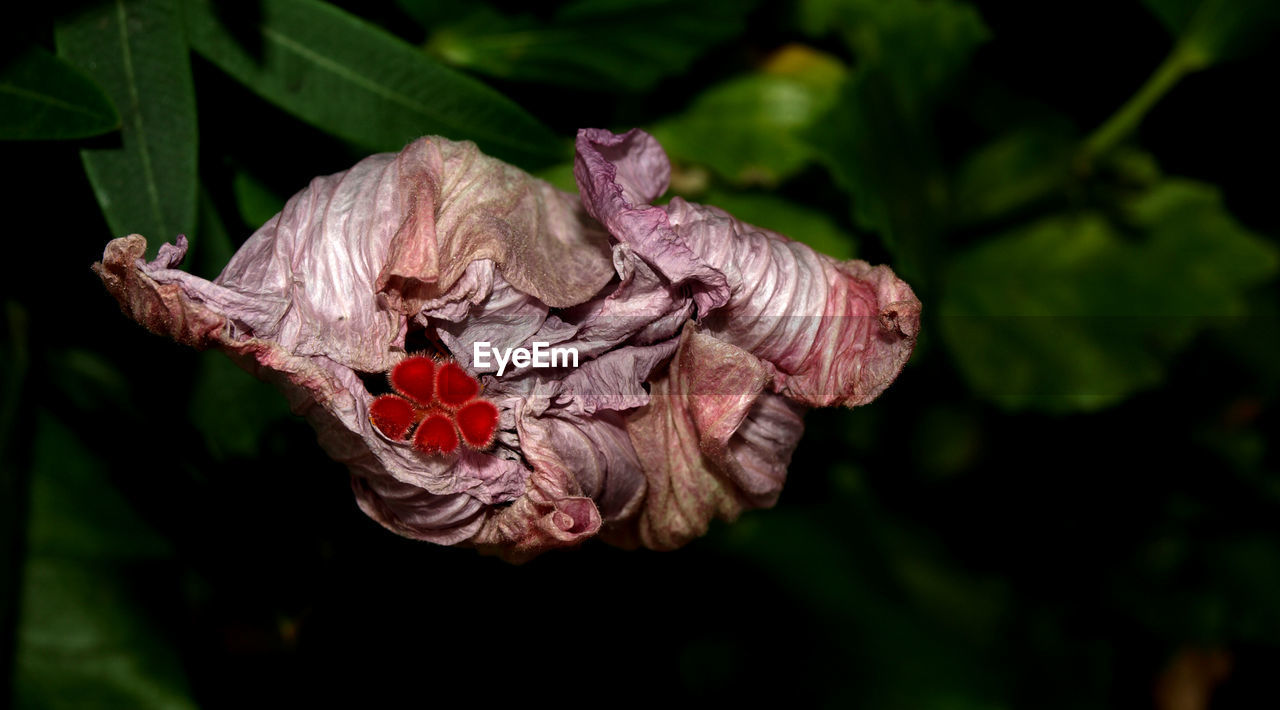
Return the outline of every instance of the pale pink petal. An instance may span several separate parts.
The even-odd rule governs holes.
[[[603,519],[595,502],[584,495],[571,467],[576,463],[572,458],[567,460],[554,447],[550,437],[543,432],[528,431],[529,420],[517,412],[523,452],[534,468],[524,495],[511,504],[492,511],[472,541],[480,549],[515,562],[524,561],[550,549],[574,546],[598,533]]]
[[[575,174],[586,210],[604,225],[614,238],[630,246],[675,285],[683,285],[691,290],[700,311],[705,312],[723,304],[729,295],[724,275],[696,254],[672,231],[662,210],[649,204],[666,190],[671,168],[665,154],[652,136],[637,129],[624,134],[616,134],[600,129],[581,129],[576,144]]]
[[[479,530],[484,520],[487,507],[477,499],[464,495],[442,496],[433,495],[418,487],[381,477],[370,478],[351,476],[352,488],[359,506],[368,516],[392,531],[405,537],[446,545],[458,544],[471,539]]]
[[[389,241],[389,253],[377,275],[377,291],[385,294],[394,309],[406,314],[416,314],[424,301],[447,292],[471,262],[484,259],[491,260],[514,287],[555,308],[587,301],[611,278],[608,236],[585,218],[579,200],[515,168],[480,153],[474,143],[424,137],[397,154],[394,169],[397,191],[395,234]]]
[[[776,390],[811,406],[860,405],[873,400],[895,378],[912,351],[919,326],[920,304],[909,287],[886,266],[874,267],[860,260],[835,260],[787,237],[738,221],[720,209],[693,204],[675,197],[666,208],[672,226],[690,248],[725,273],[732,293],[725,306],[704,318],[704,332],[733,343],[774,364],[779,371]]]
[[[627,244],[674,283],[692,282],[703,289],[698,311],[706,332],[734,344],[770,363],[777,370],[773,390],[812,406],[865,404],[885,389],[908,359],[919,327],[920,305],[910,288],[885,267],[872,267],[863,261],[837,261],[785,236],[737,221],[720,209],[692,204],[676,197],[665,208],[648,205],[665,188],[666,158],[652,137],[637,130],[622,134],[594,129],[579,131],[576,175],[589,211],[608,226],[614,237]]]
[[[737,347],[701,333],[692,325],[686,327],[679,349],[666,376],[653,382],[651,402],[628,418],[628,430],[647,482],[647,493],[635,520],[608,532],[609,541],[626,546],[640,544],[653,549],[674,549],[705,533],[712,519],[734,520],[744,509],[772,506],[783,486],[788,462],[803,429],[798,407],[764,391],[770,380],[770,370],[760,359]]]

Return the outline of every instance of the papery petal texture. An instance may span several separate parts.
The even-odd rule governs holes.
[[[874,399],[896,376],[910,355],[919,326],[920,304],[909,287],[885,267],[873,267],[864,262],[834,260],[780,234],[742,223],[717,208],[692,204],[676,197],[665,208],[636,203],[621,196],[651,199],[656,189],[652,183],[634,176],[670,173],[651,166],[660,150],[654,138],[638,130],[620,136],[591,128],[579,133],[577,175],[589,211],[610,226],[611,233],[621,241],[645,244],[680,263],[683,273],[715,272],[702,283],[716,296],[707,300],[714,307],[702,309],[705,330],[773,364],[780,373],[776,386],[781,392],[814,406],[859,405]]]
[[[777,503],[808,406],[863,405],[885,390],[909,357],[918,328],[920,303],[888,268],[828,258],[787,237],[740,222],[721,210],[674,199],[662,206],[654,203],[666,190],[671,167],[659,144],[645,132],[580,131],[575,168],[581,195],[566,193],[479,152],[473,144],[428,136],[397,154],[374,155],[342,173],[316,179],[247,241],[215,281],[204,281],[176,268],[188,248],[184,237],[162,247],[156,260],[144,262],[145,240],[136,235],[112,241],[96,269],[127,314],[150,329],[197,348],[219,347],[250,372],[277,385],[315,428],[325,453],[349,469],[357,504],[368,516],[399,535],[444,544],[467,544],[518,561],[597,536],[619,546],[673,549],[705,533],[711,521]],[[458,363],[462,385],[477,377],[484,401],[454,415],[427,401],[405,406],[389,437],[370,419],[369,373],[386,373],[407,356],[406,342],[436,342],[440,355]],[[492,443],[479,434],[451,453],[415,449],[405,428],[422,420],[447,429],[449,417],[485,415],[485,432],[499,419]],[[573,363],[485,362],[475,356],[486,343],[494,352],[552,347],[575,353]]]

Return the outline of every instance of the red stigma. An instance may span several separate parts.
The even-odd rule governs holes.
[[[447,408],[455,409],[472,399],[479,393],[480,386],[477,380],[472,377],[460,366],[454,362],[445,362],[436,373],[436,393],[438,402]]]
[[[415,448],[427,455],[440,455],[452,453],[462,444],[474,449],[485,449],[492,445],[496,432],[499,415],[497,405],[479,397],[481,384],[454,361],[438,362],[428,357],[419,355],[406,358],[392,369],[388,379],[396,393],[378,396],[369,407],[369,418],[374,427],[388,438],[399,441],[411,440]]]
[[[413,444],[418,450],[428,455],[452,453],[459,446],[459,439],[452,421],[445,415],[440,412],[427,416],[421,423],[414,437]]]
[[[405,397],[422,406],[430,406],[433,394],[436,365],[435,361],[425,356],[412,356],[398,363],[392,371],[389,379],[393,388]]]
[[[491,402],[481,399],[477,399],[463,405],[456,413],[456,422],[463,439],[469,446],[480,449],[486,448],[491,445],[497,426],[499,414],[497,407]]]
[[[389,394],[378,397],[369,408],[370,418],[375,427],[390,439],[403,439],[418,419],[414,406],[408,401],[396,395]]]

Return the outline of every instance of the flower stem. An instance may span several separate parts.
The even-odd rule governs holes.
[[[1082,146],[1081,161],[1085,166],[1090,166],[1099,157],[1104,155],[1135,130],[1152,107],[1185,75],[1202,68],[1206,65],[1203,55],[1186,43],[1178,43],[1138,91],[1101,125],[1086,138]]]

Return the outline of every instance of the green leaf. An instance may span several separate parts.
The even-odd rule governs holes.
[[[145,234],[155,243],[193,232],[195,217],[197,143],[195,102],[188,57],[177,8],[172,0],[117,0],[89,7],[57,26],[56,37],[59,55],[92,77],[107,93],[121,113],[121,146],[82,150],[84,166],[112,233],[117,236],[133,233]]]
[[[953,218],[960,223],[977,223],[1007,216],[1062,192],[1072,177],[1072,163],[1077,142],[1068,131],[1039,126],[1010,131],[977,150],[964,162],[953,181]]]
[[[543,169],[535,173],[537,177],[564,191],[574,193],[578,191],[573,162],[570,161],[556,164]]]
[[[940,307],[944,339],[971,386],[982,395],[1009,408],[1060,412],[1101,408],[1161,382],[1168,361],[1202,328],[1215,320],[1246,315],[1244,290],[1274,276],[1279,261],[1276,248],[1243,228],[1226,213],[1214,189],[1191,181],[1167,180],[1125,205],[1126,225],[1117,225],[1095,213],[1055,216],[982,243],[953,260]],[[1141,238],[1129,238],[1128,231],[1139,231]]]
[[[135,398],[130,395],[134,384],[100,349],[82,348],[60,348],[52,350],[45,355],[50,371],[58,373],[51,385],[82,414],[102,414],[108,412],[133,416],[138,414]]]
[[[716,44],[743,31],[745,15],[757,4],[756,0],[689,3],[678,0],[576,0],[559,9],[548,22],[527,14],[508,16],[482,5],[462,20],[434,28],[426,49],[450,64],[500,78],[592,89],[639,92],[651,89],[662,79],[685,70],[697,57]]]
[[[240,215],[246,224],[255,229],[263,225],[281,212],[286,201],[250,173],[239,170],[233,178],[232,187]]]
[[[806,244],[818,251],[839,259],[852,259],[855,255],[856,240],[827,214],[770,193],[743,193],[714,192],[704,195],[699,201],[725,210],[741,221],[778,232]]]
[[[847,73],[843,63],[829,55],[798,45],[777,52],[760,72],[738,77],[710,88],[699,95],[688,109],[657,124],[652,131],[670,155],[677,159],[706,165],[722,176],[738,184],[774,185],[808,165],[815,157],[814,148],[803,139],[803,134],[834,102],[838,88]]]
[[[193,708],[182,669],[161,631],[168,619],[159,618],[156,601],[170,602],[179,592],[171,547],[140,519],[109,481],[99,459],[81,445],[75,433],[42,411],[37,417],[27,561],[18,630],[15,676],[15,706],[23,708],[119,707],[142,708]]]
[[[72,430],[43,411],[38,415],[31,485],[27,548],[30,555],[73,559],[86,562],[112,562],[129,563],[172,557],[172,550],[168,542],[137,516],[128,500],[112,485],[108,472],[91,451],[85,448]]]
[[[988,32],[978,13],[968,4],[959,0],[807,0],[801,4],[802,23],[812,34],[823,35],[834,31],[844,39],[863,68],[887,74],[897,102],[910,113],[925,109],[965,67],[973,50],[988,37]]]
[[[1280,29],[1280,6],[1272,0],[1143,0],[1150,10],[1158,16],[1179,43],[1175,51],[1190,57],[1196,66],[1206,66],[1213,63],[1238,57],[1261,47]]]
[[[120,127],[120,119],[113,104],[95,83],[71,65],[38,46],[30,45],[0,69],[0,140],[54,140],[83,138],[109,132]]]
[[[209,451],[216,458],[222,460],[235,457],[252,458],[260,453],[262,440],[273,424],[293,419],[285,397],[268,384],[258,380],[237,366],[224,353],[213,351],[202,352],[187,414],[203,436]]]
[[[255,17],[240,17],[205,0],[188,0],[186,16],[190,41],[195,50],[262,97],[319,128],[373,150],[392,151],[425,134],[437,134],[455,140],[471,139],[489,154],[531,169],[561,158],[559,139],[534,117],[489,87],[437,64],[407,43],[334,7],[315,0],[263,0]],[[242,38],[248,38],[253,46],[242,45]]]
[[[1209,316],[1247,316],[1246,301],[1241,289],[1265,282],[1276,274],[1280,256],[1272,243],[1246,230],[1227,212],[1215,187],[1189,180],[1169,179],[1128,204],[1128,217],[1138,226],[1151,234],[1149,270],[1164,276],[1164,283],[1175,282],[1179,297],[1161,300],[1161,304]]]
[[[192,244],[193,254],[191,272],[212,281],[217,277],[229,262],[236,252],[236,246],[206,189],[202,186],[200,192],[198,210],[200,234],[200,239]]]
[[[195,707],[173,650],[146,616],[148,601],[137,599],[127,574],[122,571],[106,571],[90,564],[76,564],[55,558],[41,557],[30,560],[26,568],[15,672],[15,708],[123,708],[180,710]]]
[[[934,270],[938,236],[947,207],[947,185],[935,144],[932,111],[948,87],[967,64],[970,54],[988,35],[979,16],[969,5],[948,1],[815,0],[806,4],[809,14],[820,18],[805,21],[812,31],[838,30],[858,57],[855,71],[845,82],[832,109],[805,135],[813,149],[840,185],[851,194],[855,224],[879,233],[896,256],[895,269],[916,283]]]

